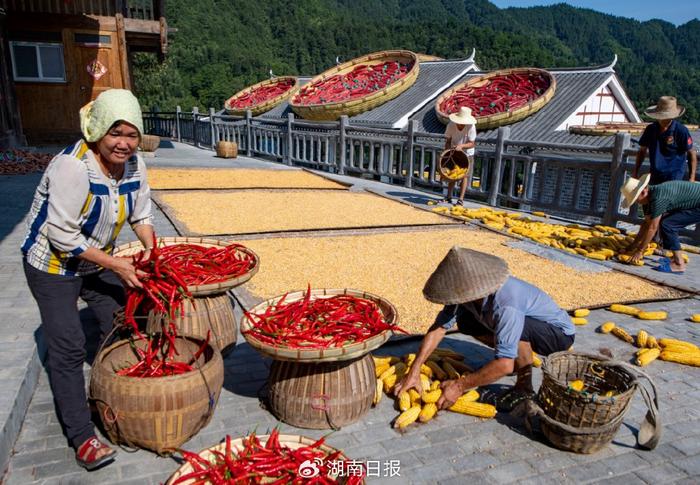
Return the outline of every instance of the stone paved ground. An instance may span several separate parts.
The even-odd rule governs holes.
[[[358,422],[330,435],[327,442],[344,450],[349,457],[388,467],[394,459],[398,464],[400,477],[388,477],[383,470],[370,483],[553,483],[699,483],[700,474],[700,369],[657,361],[648,368],[659,389],[664,432],[661,444],[652,452],[634,449],[634,433],[646,410],[638,394],[611,446],[591,456],[562,452],[527,434],[519,419],[503,414],[489,421],[443,412],[433,422],[413,426],[401,435],[388,425],[397,413],[387,398]],[[0,246],[1,303],[5,316],[0,332],[0,338],[7,346],[1,355],[3,391],[0,402],[0,415],[6,427],[13,422],[4,415],[21,409],[15,395],[32,396],[4,481],[9,484],[58,483],[63,484],[162,483],[178,465],[173,458],[160,458],[146,451],[120,452],[116,463],[96,472],[86,473],[75,464],[55,415],[45,372],[37,365],[34,337],[38,316],[17,262],[16,250],[24,230],[18,225],[28,205],[37,176],[3,177],[0,182],[4,212],[0,218],[3,237]],[[236,437],[256,428],[259,432],[281,424],[281,431],[317,437],[325,432],[299,429],[282,424],[260,405],[259,398],[270,364],[239,338],[238,346],[225,358],[225,383],[212,422],[183,447],[192,451],[216,443],[228,433]],[[634,348],[610,336],[593,332],[600,323],[612,319],[633,333],[643,328],[658,337],[671,337],[700,342],[700,325],[688,322],[688,315],[700,312],[700,298],[639,305],[646,309],[664,309],[670,313],[666,322],[645,322],[603,310],[592,311],[587,326],[579,327],[575,350],[592,351],[607,347],[621,360],[631,360]],[[179,145],[172,152],[161,149],[151,164],[202,165],[229,163],[260,167],[266,163],[242,158],[234,162],[213,158],[209,152]],[[491,351],[468,338],[451,333],[444,343],[468,356],[469,363],[479,366],[491,357]],[[381,353],[400,355],[417,349],[419,340],[405,340],[385,346]],[[427,195],[392,187],[383,189],[413,202],[425,202]],[[167,220],[157,212],[156,226],[160,235],[175,234]],[[508,377],[483,391],[488,398],[514,381]],[[32,371],[39,376],[35,391],[31,383]],[[90,314],[85,315],[86,327],[91,327]],[[121,240],[130,240],[133,236],[125,234]],[[3,439],[11,434],[4,429]],[[9,398],[6,389],[14,390]]]

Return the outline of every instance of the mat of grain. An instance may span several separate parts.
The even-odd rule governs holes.
[[[269,239],[251,239],[242,242],[257,253],[262,261],[260,271],[247,285],[247,290],[257,297],[268,298],[293,290],[304,289],[309,282],[314,288],[354,288],[368,291],[386,298],[397,307],[401,326],[413,334],[426,333],[440,307],[424,299],[422,289],[429,275],[452,246],[457,245],[496,255],[506,260],[512,274],[541,288],[553,297],[563,308],[568,309],[647,299],[660,299],[680,297],[681,293],[630,275],[613,271],[601,273],[586,272],[504,245],[510,239],[487,231],[464,228],[454,229],[403,231],[382,234],[322,237],[289,237]]]
[[[453,220],[372,194],[330,190],[251,190],[231,192],[199,191],[167,192],[158,193],[157,200],[164,204],[164,210],[179,223],[181,229],[189,235],[216,235],[317,229],[346,228],[425,224],[455,224]]]
[[[172,189],[226,189],[259,188],[317,188],[346,190],[345,186],[303,170],[295,169],[273,170],[247,169],[231,169],[209,168],[205,169],[185,168],[148,168],[148,181],[151,188],[155,190]]]

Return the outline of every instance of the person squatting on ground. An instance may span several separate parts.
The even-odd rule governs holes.
[[[442,383],[443,392],[437,407],[441,409],[447,408],[469,389],[493,383],[515,371],[517,375],[515,386],[496,401],[500,411],[510,411],[521,401],[533,396],[532,373],[533,351],[544,356],[566,350],[572,346],[575,336],[575,329],[570,317],[545,293],[537,287],[509,275],[508,267],[504,260],[495,256],[454,246],[429,278],[423,290],[424,297],[431,302],[445,305],[424,338],[410,371],[396,386],[394,394],[413,388],[420,390],[419,369],[445,336],[448,329],[456,324],[461,333],[468,335],[495,349],[495,358],[476,371]]]
[[[145,248],[151,248],[153,233],[150,194],[144,161],[136,153],[143,130],[141,111],[137,100],[129,90],[113,89],[104,92],[80,110],[82,138],[53,158],[37,187],[30,212],[27,235],[21,248],[25,273],[29,287],[39,306],[43,336],[48,348],[46,365],[59,419],[70,444],[76,451],[77,463],[89,471],[112,461],[116,452],[96,437],[86,396],[83,369],[86,339],[78,313],[77,300],[82,298],[98,319],[102,340],[111,331],[114,313],[124,304],[124,286],[141,287],[135,269],[128,259],[110,256],[123,223],[128,221]]]
[[[445,143],[444,150],[454,149],[463,151],[468,156],[469,162],[469,166],[472,167],[475,153],[476,129],[476,120],[472,115],[471,109],[467,107],[461,107],[459,112],[448,115],[450,120],[447,126],[445,133],[446,138]],[[468,170],[460,181],[460,194],[456,205],[462,206],[466,191]],[[447,194],[442,201],[447,203],[452,204],[452,197],[457,180],[448,180]]]

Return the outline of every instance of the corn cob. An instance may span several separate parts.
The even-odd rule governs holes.
[[[458,372],[461,373],[469,372],[468,373],[474,372],[472,368],[460,361],[453,359],[449,357],[445,356],[442,360],[443,363],[447,363]]]
[[[439,365],[436,361],[428,360],[425,365],[426,365],[431,369],[433,373],[433,377],[439,380],[444,380],[448,377],[447,375]]]
[[[579,392],[583,391],[584,387],[584,382],[581,380],[575,380],[568,383],[568,387],[574,390]]]
[[[641,311],[634,307],[626,305],[614,304],[609,307],[609,310],[613,312],[625,314],[635,316]]]
[[[420,422],[426,422],[432,419],[438,411],[436,403],[426,403],[421,410],[418,418]]]
[[[616,323],[608,321],[610,322],[606,322],[599,327],[599,331],[604,334],[609,333],[615,328],[615,324]]]
[[[533,352],[532,355],[532,365],[535,367],[541,367],[542,363],[542,361],[537,354]]]
[[[431,367],[426,365],[427,364],[422,364],[420,368],[420,373],[426,376],[431,379],[433,378],[434,374],[434,373]]]
[[[571,320],[575,325],[586,325],[588,322],[586,318],[580,317],[572,317]]]
[[[634,345],[635,341],[635,339],[631,336],[625,330],[620,327],[614,327],[611,331],[612,334],[618,338],[627,342]]]
[[[666,348],[668,346],[686,347],[690,350],[696,350],[694,351],[700,350],[695,344],[686,341],[668,338],[659,339],[659,343],[662,348]]]
[[[662,360],[667,361],[698,367],[700,367],[700,354],[696,353],[688,352],[684,353],[678,352],[672,352],[665,350],[661,352],[660,357]]]
[[[643,260],[641,259],[634,263],[632,263],[632,259],[631,255],[622,254],[618,254],[617,257],[618,260],[623,263],[632,264],[639,266],[643,266],[644,264]]]
[[[643,330],[640,330],[637,335],[637,340],[636,338],[637,345],[638,347],[643,348],[647,347],[648,340],[648,336],[649,336],[647,332]]]
[[[656,348],[660,348],[659,344],[658,344],[657,340],[654,336],[650,335],[649,334],[647,341],[647,348],[651,348],[652,349]]]
[[[590,311],[591,310],[583,308],[585,309],[578,309],[574,311],[574,317],[587,317],[590,313]]]
[[[700,314],[692,314],[690,318],[691,321],[696,323],[700,323]]]
[[[417,419],[421,411],[421,405],[416,405],[401,413],[396,419],[394,424],[394,428],[402,429],[415,422]]]
[[[409,409],[411,406],[411,400],[409,395],[407,391],[401,391],[399,394],[398,398],[398,402],[399,408],[401,411],[405,411]]]
[[[372,355],[373,361],[374,359],[375,366],[378,366],[384,364],[392,365],[399,361],[398,357],[392,356],[378,356]]]
[[[392,374],[381,380],[383,381],[383,384],[384,390],[387,394],[391,392],[397,380],[397,376],[396,374]]]
[[[461,354],[454,351],[450,349],[442,348],[436,348],[432,353],[442,357],[447,356],[453,359],[462,361],[463,359],[464,361],[464,355]]]
[[[591,259],[604,261],[608,259],[606,255],[599,252],[590,252],[585,256]]]
[[[406,354],[403,359],[407,366],[410,367],[415,359],[416,358],[416,354],[414,353],[408,353],[410,354]]]
[[[437,390],[429,391],[424,391],[421,396],[422,401],[425,403],[436,403],[439,399],[442,394],[442,389],[435,389]]]
[[[392,375],[400,375],[404,373],[406,369],[406,365],[402,362],[398,362],[392,365],[378,377],[383,380]]]
[[[493,418],[496,414],[496,409],[493,405],[484,403],[474,402],[467,402],[459,400],[448,409],[451,411],[484,418]]]
[[[448,362],[445,362],[443,359],[442,363],[442,367],[447,374],[449,379],[457,379],[460,377],[460,373]]]
[[[636,315],[638,319],[647,320],[665,320],[667,317],[667,313],[663,311],[641,311]]]
[[[549,216],[544,212],[539,211],[535,211],[531,213],[533,216],[540,217],[548,218]]]
[[[637,352],[636,357],[636,364],[639,366],[645,366],[655,360],[659,357],[661,353],[660,349],[646,348]]]
[[[413,388],[412,388],[408,390],[409,398],[410,396],[411,401],[419,401],[421,398],[421,393],[420,393]]]
[[[378,378],[387,370],[392,366],[387,362],[385,363],[379,364],[375,366],[375,376]]]
[[[441,384],[439,380],[434,380],[431,384],[429,391],[434,391],[438,389],[441,389]]]
[[[429,390],[431,385],[430,379],[426,376],[422,374],[420,374],[420,378],[422,391]]]
[[[377,405],[381,400],[383,393],[383,383],[381,379],[377,379],[376,382],[375,391],[373,401],[373,405]]]

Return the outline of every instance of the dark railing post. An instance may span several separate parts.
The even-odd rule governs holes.
[[[290,166],[294,165],[293,164],[293,133],[294,113],[290,112],[287,118],[286,147],[286,154],[285,163]]]
[[[214,120],[215,112],[214,108],[210,107],[209,110],[210,131],[211,135],[211,142],[210,144],[212,149],[216,149],[216,142],[219,140],[216,140],[215,131]]]
[[[417,120],[410,120],[407,131],[407,143],[406,143],[408,154],[408,165],[406,169],[405,187],[411,188],[413,184],[413,177],[415,158],[414,140],[417,123]]]
[[[510,134],[510,127],[507,126],[498,128],[498,132],[494,160],[494,164],[491,175],[489,196],[488,203],[492,206],[497,206],[500,187],[501,183],[503,167],[503,155],[505,151],[505,143],[508,139]]]
[[[246,152],[247,156],[253,156],[252,126],[252,111],[247,109],[245,114],[246,126]]]
[[[346,155],[346,130],[348,123],[348,115],[341,115],[339,123],[339,149],[340,151],[337,164],[337,173],[341,175],[345,175]]]
[[[193,143],[195,147],[198,147],[198,136],[197,121],[199,113],[198,107],[194,107],[192,108],[193,130]]]
[[[620,190],[624,182],[626,157],[625,152],[630,146],[630,133],[616,133],[610,168],[610,183],[606,210],[603,217],[603,224],[611,226],[616,225],[619,213],[619,207],[621,196]]]
[[[178,104],[176,107],[175,119],[176,137],[178,142],[182,142],[181,133],[180,119],[181,113],[181,108]]]

